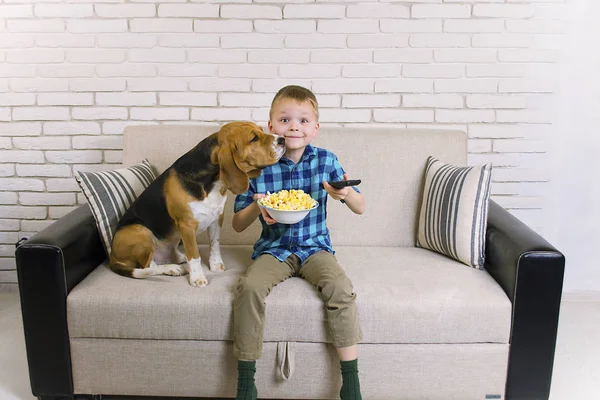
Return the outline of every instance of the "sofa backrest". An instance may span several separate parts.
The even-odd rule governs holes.
[[[459,165],[467,165],[467,139],[465,133],[460,131],[421,129],[405,129],[390,127],[322,127],[318,137],[312,142],[315,146],[329,149],[336,154],[341,164],[351,179],[362,179],[359,188],[366,200],[366,212],[361,215],[355,215],[344,205],[329,198],[327,218],[333,245],[370,246],[414,246],[416,241],[417,224],[424,181],[424,170],[427,158],[431,155],[443,161]],[[218,126],[156,125],[127,126],[124,133],[124,150],[123,165],[136,164],[145,158],[161,173],[177,159],[205,137],[219,130]],[[260,234],[260,221],[256,221],[242,233],[235,232],[231,225],[234,197],[230,192],[225,211],[225,217],[221,237],[221,244],[253,245]],[[199,235],[199,243],[207,243],[207,234]]]

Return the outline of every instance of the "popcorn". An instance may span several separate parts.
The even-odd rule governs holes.
[[[267,196],[259,200],[261,205],[272,208],[276,210],[294,211],[311,209],[315,207],[317,203],[313,198],[302,190],[297,190],[294,189],[290,190],[284,190],[274,193],[267,192]]]

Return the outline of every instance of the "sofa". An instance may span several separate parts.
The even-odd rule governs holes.
[[[472,268],[439,253],[415,246],[426,162],[429,155],[458,166],[467,164],[467,135],[460,131],[382,127],[323,127],[314,145],[333,150],[351,178],[363,180],[359,188],[366,198],[367,212],[355,216],[341,202],[328,201],[328,224],[337,259],[354,283],[363,338],[359,346],[359,369],[363,398],[372,400],[413,399],[498,399],[523,400],[548,399],[550,387],[565,260],[560,251],[490,199],[485,237],[485,269]],[[110,271],[90,207],[84,204],[17,246],[16,261],[32,394],[43,400],[73,399],[80,395],[116,395],[225,398],[235,397],[237,362],[232,353],[232,304],[236,281],[251,262],[252,247],[261,229],[258,221],[240,234],[231,228],[234,195],[229,195],[220,244],[227,271],[214,274],[204,267],[210,285],[204,288],[190,287],[186,277],[157,276],[142,280],[122,277]],[[314,287],[300,278],[292,278],[276,286],[268,296],[263,357],[258,360],[256,378],[260,398],[338,399],[341,382],[339,363],[328,329],[323,303]],[[126,127],[124,134],[123,165],[132,165],[146,158],[159,173],[203,138],[219,129],[213,126],[155,125]],[[206,233],[198,234],[202,260],[208,260]]]

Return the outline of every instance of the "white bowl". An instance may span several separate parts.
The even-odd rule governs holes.
[[[315,209],[320,205],[317,201],[316,204],[313,208],[304,210],[280,210],[274,209],[270,207],[262,205],[259,198],[258,202],[259,206],[265,208],[270,216],[275,220],[280,223],[285,224],[294,224],[299,222],[305,218],[309,213],[311,211]]]

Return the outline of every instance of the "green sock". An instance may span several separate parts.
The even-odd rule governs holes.
[[[236,400],[257,400],[257,390],[255,385],[254,376],[256,369],[256,361],[244,361],[238,360],[238,380],[237,393]]]
[[[362,400],[360,389],[360,385],[359,381],[358,372],[357,359],[349,361],[340,361],[343,382],[342,383],[342,387],[340,391],[340,396],[341,400]]]

